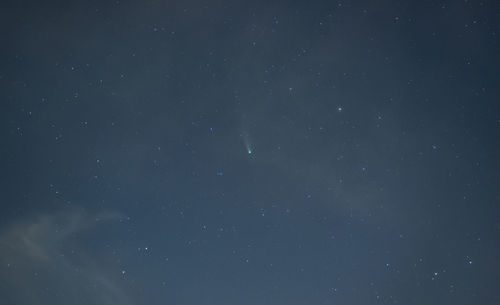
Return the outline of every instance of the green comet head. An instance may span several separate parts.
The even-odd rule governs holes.
[[[250,149],[248,149],[248,154],[252,154],[252,150]]]

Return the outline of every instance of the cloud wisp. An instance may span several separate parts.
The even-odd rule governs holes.
[[[90,251],[78,238],[79,235],[97,230],[100,223],[121,219],[121,215],[109,213],[91,216],[80,210],[73,209],[28,219],[19,220],[1,229],[0,234],[0,291],[5,305],[42,304],[92,304],[113,305],[117,304],[126,305],[132,304],[118,278],[114,277],[105,267],[105,257]]]

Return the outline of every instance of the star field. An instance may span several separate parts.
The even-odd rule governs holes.
[[[0,305],[59,304],[295,305],[406,304],[500,304],[500,190],[500,94],[499,61],[500,5],[494,1],[197,1],[124,1],[5,1],[0,4],[1,35],[0,64],[1,129]]]

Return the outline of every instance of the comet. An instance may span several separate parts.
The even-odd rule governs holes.
[[[251,141],[250,140],[248,134],[244,133],[240,136],[242,136],[247,153],[250,155],[253,153]]]

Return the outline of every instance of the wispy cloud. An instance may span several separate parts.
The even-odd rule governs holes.
[[[83,245],[79,245],[76,236],[88,230],[96,230],[98,224],[113,220],[118,220],[121,216],[117,214],[109,213],[94,215],[89,215],[82,210],[72,209],[49,215],[42,215],[34,218],[19,220],[5,227],[0,230],[0,293],[3,299],[2,304],[8,305],[37,304],[78,304],[127,305],[132,303],[122,287],[118,278],[112,276],[111,272],[105,268],[105,258],[96,254]]]

